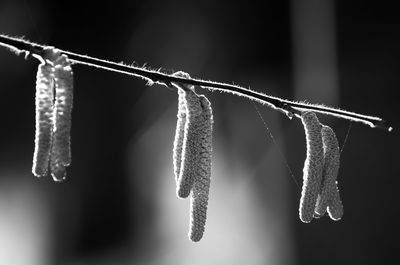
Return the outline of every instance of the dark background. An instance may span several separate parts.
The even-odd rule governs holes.
[[[301,4],[317,7],[309,9],[310,27],[318,29],[318,14],[326,14],[317,8],[319,1],[195,1],[115,1],[87,3],[83,1],[0,1],[0,34],[23,36],[32,41],[95,57],[153,68],[161,67],[168,72],[183,70],[196,77],[241,85],[279,97],[332,105],[343,109],[382,117],[393,125],[394,131],[390,133],[358,123],[351,123],[344,120],[321,116],[321,120],[335,130],[342,146],[346,137],[338,180],[345,211],[343,220],[335,222],[326,217],[305,225],[297,218],[300,190],[295,181],[301,184],[305,150],[304,131],[298,119],[288,120],[285,116],[266,107],[257,106],[266,123],[262,123],[252,103],[245,99],[225,94],[204,92],[213,104],[215,126],[214,135],[213,176],[206,232],[201,242],[193,245],[187,238],[189,203],[176,198],[172,165],[172,146],[176,122],[177,98],[175,91],[158,85],[148,87],[141,79],[80,65],[74,66],[75,84],[72,132],[72,163],[65,183],[54,183],[49,177],[38,179],[31,174],[34,132],[34,86],[38,61],[27,60],[0,47],[0,264],[340,264],[385,264],[395,257],[399,218],[398,201],[399,122],[396,116],[399,62],[400,33],[398,8],[388,2],[366,1],[332,1],[327,13],[332,24],[332,32],[307,32],[318,39],[309,41],[311,51],[324,47],[325,36],[331,37],[329,63],[306,58],[326,58],[314,54],[297,56],[300,35],[294,33],[296,8]],[[310,81],[301,81],[303,60],[316,68]],[[329,97],[322,91],[329,86]],[[320,75],[318,69],[330,70]],[[274,144],[266,125],[275,139]]]

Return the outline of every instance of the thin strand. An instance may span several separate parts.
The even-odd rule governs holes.
[[[60,50],[61,53],[67,55],[72,62],[75,63],[131,75],[144,79],[150,85],[154,83],[170,86],[172,82],[198,86],[213,91],[218,91],[230,93],[238,96],[242,96],[268,106],[272,108],[280,111],[291,117],[295,116],[301,119],[301,113],[307,110],[363,123],[372,127],[381,128],[390,131],[393,129],[387,122],[378,117],[371,116],[319,105],[295,102],[271,96],[235,85],[217,82],[207,81],[199,79],[190,78],[188,79],[166,74],[159,71],[147,69],[143,67],[135,67],[83,55],[66,51]],[[0,45],[8,48],[18,54],[25,52],[40,55],[45,46],[30,42],[20,38],[15,38],[0,34]]]
[[[340,153],[342,153],[344,149],[344,147],[347,142],[350,132],[352,125],[352,121],[350,121],[346,134],[346,135],[343,142],[342,147],[340,150]]]
[[[275,138],[267,125],[258,108],[254,102],[252,102],[255,109],[257,113],[268,133],[271,139],[279,154],[283,160],[290,176],[298,188],[301,189],[301,188],[296,179],[290,167],[286,158],[282,152],[280,148],[275,139]]]

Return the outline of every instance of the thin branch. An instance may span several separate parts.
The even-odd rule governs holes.
[[[65,54],[73,63],[80,64],[135,76],[143,79],[147,81],[149,86],[155,83],[171,87],[173,82],[193,85],[213,91],[227,92],[235,95],[242,96],[268,106],[284,113],[290,118],[294,116],[300,117],[302,111],[308,110],[349,120],[363,123],[373,127],[384,129],[390,131],[393,129],[387,122],[380,118],[372,116],[355,113],[321,105],[303,103],[286,100],[276,97],[271,96],[235,85],[192,78],[184,78],[141,67],[129,66],[122,63],[117,63],[66,51],[60,50],[61,54]],[[28,56],[29,54],[40,58],[43,50],[46,46],[34,43],[21,38],[11,37],[0,34],[0,45],[8,48],[17,54],[24,53]]]

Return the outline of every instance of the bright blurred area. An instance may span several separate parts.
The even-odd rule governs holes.
[[[0,0],[0,33],[12,36],[23,36],[32,41],[99,58],[158,69],[171,73],[180,70],[188,72],[194,77],[237,84],[278,97],[323,104],[382,117],[392,122],[395,132],[389,133],[357,124],[346,121],[321,116],[320,120],[335,129],[343,150],[339,181],[345,212],[343,220],[335,223],[326,217],[305,225],[299,221],[298,212],[303,165],[306,153],[303,127],[298,119],[290,120],[280,113],[232,95],[196,90],[210,99],[214,114],[212,176],[206,233],[199,243],[189,242],[189,200],[177,199],[172,164],[172,148],[176,124],[177,94],[175,90],[157,85],[148,88],[141,79],[78,65],[74,66],[75,84],[72,130],[72,163],[65,183],[54,183],[49,177],[37,179],[31,174],[34,132],[34,89],[37,61],[24,59],[0,47],[0,264],[14,265],[59,264],[63,265],[188,264],[267,264],[280,265],[313,264],[382,264],[394,256],[398,217],[397,204],[397,170],[399,140],[395,92],[399,85],[399,20],[394,7],[370,1],[307,0],[247,2],[223,1],[115,1],[105,4],[92,4],[81,1],[58,1]]]

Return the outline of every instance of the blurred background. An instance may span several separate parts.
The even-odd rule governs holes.
[[[79,65],[74,66],[75,84],[72,130],[72,161],[66,182],[54,183],[50,177],[36,178],[31,174],[34,133],[34,101],[37,60],[27,60],[0,47],[0,264],[22,265],[161,264],[386,264],[394,257],[399,233],[398,182],[399,119],[395,116],[397,103],[396,91],[400,84],[400,33],[398,9],[387,2],[367,1],[300,0],[255,2],[251,1],[116,1],[111,2],[0,0],[0,33],[12,36],[23,36],[32,41],[79,53],[119,62],[164,69],[168,74],[182,69],[195,77],[237,84],[278,97],[324,104],[384,118],[392,123],[394,131],[390,133],[363,125],[321,115],[320,120],[335,130],[343,150],[338,180],[345,211],[343,220],[335,222],[326,217],[304,225],[297,216],[306,146],[303,128],[299,119],[289,120],[283,115],[266,107],[257,106],[266,124],[261,120],[252,102],[231,95],[202,91],[212,102],[214,119],[212,179],[206,232],[202,240],[196,244],[188,241],[189,201],[176,198],[172,161],[172,148],[176,124],[177,92],[158,85],[147,87],[144,81],[132,77]]]

